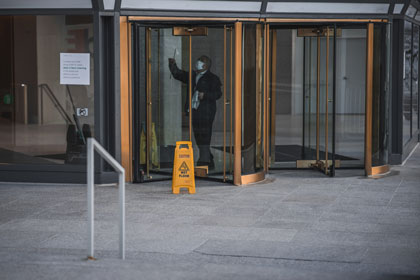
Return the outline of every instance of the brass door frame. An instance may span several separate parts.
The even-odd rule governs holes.
[[[329,81],[328,77],[329,71],[329,43],[331,30],[329,26],[327,26],[326,29],[320,29],[317,34],[317,87],[316,110],[316,162],[312,166],[318,169],[328,175],[330,171],[329,172],[330,163],[332,166],[335,162],[328,160],[328,147],[329,141],[328,136],[328,122],[329,106],[328,108],[329,98],[328,94],[329,86]],[[321,46],[320,42],[322,36],[326,38],[326,57],[325,61],[326,65],[325,72],[326,77],[325,96],[325,122],[324,126],[325,134],[325,156],[324,161],[320,159],[320,99],[320,79],[321,69],[320,71],[321,62],[320,58],[321,52]]]
[[[233,34],[233,29],[231,29],[230,36],[230,97],[229,101],[230,109],[230,126],[229,147],[230,145],[229,152],[229,171],[232,175],[233,169],[233,165],[232,167],[233,159],[233,108],[233,83],[234,85],[233,78],[233,68],[234,70],[233,59],[234,55],[233,54],[233,39],[234,41]]]
[[[367,25],[367,33],[366,56],[366,82],[365,119],[365,175],[369,176],[373,175],[372,162],[372,113],[373,79],[373,62],[374,24],[369,22]]]
[[[132,61],[131,40],[131,24],[129,22],[127,17],[120,17],[120,111],[121,127],[120,131],[121,135],[121,162],[125,170],[125,177],[126,181],[132,181],[133,177],[132,155],[132,137],[133,133],[132,128],[132,71],[131,63]]]
[[[267,168],[269,168],[271,163],[275,163],[275,141],[276,119],[276,94],[275,89],[272,85],[276,85],[277,66],[276,68],[277,54],[277,33],[273,31],[270,31],[271,35],[271,46],[269,43],[269,50],[268,48],[267,56],[271,55],[271,59],[268,59],[269,63],[271,60],[271,66],[268,66],[270,70],[271,74],[270,76],[266,75],[271,79],[268,83],[267,87],[270,93],[267,97],[269,105],[271,101],[270,111],[266,114],[271,114],[270,123],[270,138],[267,137],[267,141],[271,140],[270,151],[271,149],[270,159],[266,159],[268,160]]]
[[[229,106],[230,108],[230,119],[229,142],[229,173],[232,174],[232,132],[232,109],[233,103],[232,99],[233,77],[233,40],[233,31],[231,27],[224,26],[224,56],[223,60],[224,62],[223,73],[224,77],[223,90],[223,180],[225,183],[227,179],[226,172],[226,158],[227,136],[226,130],[227,128],[227,111],[226,107]],[[229,50],[230,58],[230,97],[228,100],[227,93],[227,46],[228,31],[230,34],[230,52]]]
[[[242,130],[242,30],[243,26],[242,22],[237,22],[234,24],[235,28],[235,55],[234,60],[235,64],[234,71],[235,71],[234,78],[235,76],[234,83],[235,84],[234,91],[234,107],[235,111],[234,118],[234,171],[233,176],[235,185],[241,185],[241,168],[242,156],[241,152],[242,140],[241,134]]]
[[[132,153],[133,147],[132,138],[133,134],[132,119],[132,58],[131,38],[132,36],[131,28],[132,24],[131,21],[173,21],[185,22],[186,20],[194,22],[211,21],[218,21],[223,22],[230,21],[234,22],[235,36],[230,29],[230,47],[231,53],[230,64],[230,76],[231,80],[230,91],[230,100],[224,102],[224,106],[230,105],[229,166],[229,170],[233,175],[234,184],[238,185],[242,185],[241,166],[241,120],[242,66],[242,21],[257,22],[261,20],[254,18],[191,18],[169,17],[136,17],[120,16],[120,44],[121,48],[120,52],[121,80],[120,89],[121,93],[121,162],[126,171],[126,181],[133,181]],[[224,152],[224,180],[226,180],[226,155]],[[191,53],[191,35],[189,42],[190,54],[190,69],[192,68]],[[191,116],[190,117],[190,140],[192,135],[192,131]],[[191,101],[192,89],[190,85],[189,97]],[[247,183],[253,175],[247,175]],[[226,121],[226,111],[224,114],[224,124]],[[224,98],[226,98],[226,90],[224,90]],[[226,144],[224,144],[224,151],[226,151]]]
[[[256,27],[256,46],[255,50],[256,64],[255,74],[256,86],[256,100],[255,98],[256,106],[256,163],[257,167],[260,163],[260,159],[263,152],[262,147],[262,140],[265,130],[264,124],[265,118],[262,114],[263,112],[263,96],[265,89],[261,87],[265,81],[262,76],[265,63],[265,57],[263,57],[263,48],[266,44],[262,44],[261,39],[263,35],[262,25],[258,24]],[[263,167],[265,165],[263,162]]]
[[[150,178],[150,145],[151,140],[152,106],[152,86],[151,63],[152,59],[151,48],[151,28],[146,28],[146,59],[147,57],[146,66],[147,64],[146,71],[146,176]]]
[[[269,71],[270,67],[269,62],[269,58],[270,36],[270,28],[269,24],[265,24],[264,45],[264,88],[263,99],[264,105],[263,109],[264,117],[264,135],[263,140],[264,154],[263,158],[264,164],[264,170],[267,174],[269,165],[269,147],[268,143],[269,133],[269,84],[270,81],[269,76]]]

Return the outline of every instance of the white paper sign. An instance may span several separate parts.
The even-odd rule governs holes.
[[[90,53],[60,53],[60,84],[71,85],[90,85]]]

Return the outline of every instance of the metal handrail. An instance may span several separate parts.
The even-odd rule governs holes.
[[[66,122],[68,124],[72,124],[72,120],[71,119],[64,108],[63,107],[51,89],[48,84],[40,84],[39,86],[41,89],[41,98],[42,100],[42,94],[44,93],[44,89],[45,91],[57,110]],[[42,121],[41,123],[43,123],[43,105],[41,100],[41,117]]]
[[[119,253],[121,259],[125,259],[125,170],[103,147],[93,138],[87,138],[87,185],[88,219],[88,258],[94,258],[94,151],[96,150],[100,156],[108,162],[119,174],[119,205],[120,210],[119,233]]]

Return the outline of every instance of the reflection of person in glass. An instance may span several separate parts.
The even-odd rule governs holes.
[[[191,105],[192,111],[192,125],[195,139],[199,149],[199,158],[197,162],[197,166],[208,166],[210,170],[214,168],[213,156],[210,151],[210,145],[212,133],[212,127],[216,111],[216,100],[220,98],[222,94],[221,89],[221,83],[219,78],[210,71],[211,63],[211,59],[203,54],[196,62],[195,69],[196,69],[192,74],[192,101]],[[178,68],[175,59],[169,57],[169,68],[174,78],[188,85],[189,73]],[[189,99],[188,97],[185,106],[185,112],[189,113]]]

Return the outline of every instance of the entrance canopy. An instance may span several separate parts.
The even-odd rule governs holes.
[[[219,16],[234,14],[252,15],[260,17],[266,17],[280,15],[312,15],[316,16],[323,15],[389,15],[406,16],[412,18],[420,18],[418,11],[420,8],[420,4],[418,0],[345,0],[332,1],[324,0],[258,0],[160,0],[74,0],[70,1],[66,0],[4,0],[0,2],[0,10],[40,10],[88,10],[121,11],[124,15],[130,12],[143,13],[155,13],[163,15],[182,12],[185,17],[185,12],[196,13],[209,13],[214,14],[218,12]]]
[[[260,15],[269,14],[331,14],[335,15],[340,14],[367,14],[372,15],[403,14],[408,11],[413,18],[417,10],[418,2],[414,1],[394,0],[396,1],[378,0],[365,1],[361,0],[336,1],[308,0],[287,1],[273,0],[264,0],[260,1],[250,0],[233,1],[217,0],[157,0],[153,1],[145,0],[121,0],[120,10],[164,11],[218,12],[237,13],[259,13]]]

